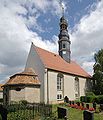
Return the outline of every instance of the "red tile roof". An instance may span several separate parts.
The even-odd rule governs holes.
[[[76,62],[72,61],[69,63],[68,63],[62,58],[58,55],[54,53],[48,51],[38,47],[34,46],[35,47],[37,52],[40,57],[40,58],[45,66],[45,67],[50,69],[59,71],[71,74],[80,76],[88,78],[91,78],[91,76],[79,66]]]

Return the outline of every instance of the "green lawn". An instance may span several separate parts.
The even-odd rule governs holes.
[[[68,117],[69,119],[67,120],[83,120],[83,111],[78,109],[72,108],[65,106],[62,107],[66,107],[68,110]],[[103,114],[98,113],[94,113],[94,120],[103,120]],[[57,107],[57,106],[61,106],[59,105],[54,105],[53,107],[53,111],[56,111]],[[57,113],[54,114],[57,116]]]

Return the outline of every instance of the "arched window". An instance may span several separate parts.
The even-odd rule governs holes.
[[[57,76],[57,100],[63,100],[64,96],[64,77],[62,73],[59,73]]]
[[[79,96],[79,78],[77,77],[75,77],[75,97],[78,98]]]
[[[63,74],[59,73],[57,76],[57,91],[58,91],[61,90],[59,91],[63,90],[63,84],[64,78]]]

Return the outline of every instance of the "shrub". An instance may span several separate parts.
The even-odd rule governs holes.
[[[94,96],[96,95],[92,92],[86,92],[86,96]]]
[[[95,97],[96,96],[81,96],[80,99],[81,103],[82,102],[90,103],[94,101]]]
[[[93,102],[95,100],[95,96],[87,96],[87,101],[85,102],[89,103]]]
[[[26,105],[28,104],[28,101],[24,100],[22,100],[18,102],[21,104]]]
[[[95,100],[97,104],[103,104],[103,95],[98,95]]]
[[[81,96],[80,99],[81,102],[86,102],[87,101],[87,97],[85,96]]]

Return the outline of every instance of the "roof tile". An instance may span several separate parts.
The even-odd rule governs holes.
[[[12,76],[10,78],[6,83],[4,86],[7,85],[13,85],[24,84],[29,85],[27,84],[32,85],[39,85],[40,83],[40,81],[39,81],[37,76],[32,68],[26,68],[23,72],[16,74],[15,74]]]
[[[37,52],[46,68],[47,68],[63,72],[75,75],[78,75],[84,77],[85,77],[89,78],[87,77],[91,78],[91,76],[83,69],[79,66],[76,62],[72,61],[69,63],[65,61],[62,57],[56,54],[43,49],[38,47],[34,46],[35,47]]]

